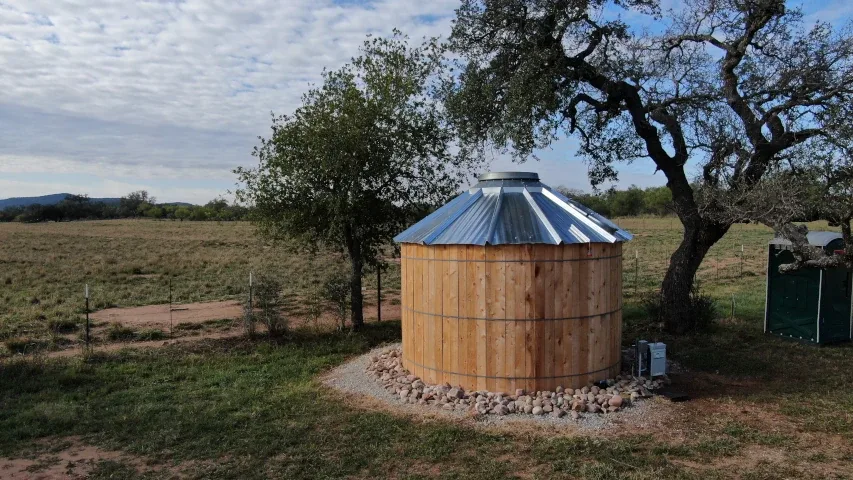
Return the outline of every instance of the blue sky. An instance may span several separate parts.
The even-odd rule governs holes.
[[[353,56],[367,33],[385,35],[396,26],[414,39],[448,33],[458,0],[391,0],[334,2],[329,0],[188,0],[177,2],[156,0],[115,2],[110,0],[0,0],[0,131],[0,198],[65,192],[89,194],[94,197],[123,195],[133,190],[146,189],[162,201],[205,202],[234,188],[233,167],[255,163],[250,153],[259,136],[269,133],[270,112],[291,112],[309,84],[318,80],[323,67],[336,68]],[[497,155],[492,170],[518,169],[538,171],[549,184],[589,189],[586,166],[575,158],[575,142],[568,138],[539,153],[540,161],[518,166]],[[837,22],[853,17],[853,1],[833,0],[802,3],[809,23],[818,19]],[[646,161],[620,167],[620,185],[662,185],[666,180]]]

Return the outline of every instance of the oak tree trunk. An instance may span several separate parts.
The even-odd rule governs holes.
[[[690,294],[694,284],[696,274],[705,256],[709,250],[729,229],[728,225],[717,224],[701,220],[693,222],[684,222],[684,233],[683,238],[679,246],[671,256],[670,263],[663,281],[660,294],[661,302],[661,314],[667,331],[674,334],[682,334],[692,329],[695,323],[690,306]]]
[[[351,261],[352,269],[350,281],[351,297],[351,318],[354,331],[358,330],[364,324],[363,309],[362,280],[363,266],[361,259],[355,256],[351,256]]]
[[[361,246],[351,225],[347,225],[344,230],[344,237],[351,264],[350,291],[350,306],[352,326],[354,331],[359,329],[364,324],[363,311],[362,278],[363,268],[363,263]]]

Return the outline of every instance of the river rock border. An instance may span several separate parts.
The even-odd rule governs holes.
[[[578,419],[582,413],[599,414],[608,414],[620,411],[639,399],[652,396],[654,391],[668,382],[666,378],[652,380],[628,375],[621,375],[597,384],[591,384],[580,389],[564,389],[558,386],[555,391],[526,392],[520,389],[511,394],[503,392],[467,391],[460,387],[448,384],[434,385],[427,384],[404,368],[401,361],[402,353],[399,347],[371,357],[366,370],[374,378],[389,392],[399,397],[401,401],[411,404],[427,405],[451,411],[467,411],[473,415],[531,415],[535,416],[550,415],[559,419],[569,414],[573,419]]]

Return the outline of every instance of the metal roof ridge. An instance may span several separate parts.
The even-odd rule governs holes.
[[[487,232],[485,243],[490,244],[496,230],[498,221],[503,203],[503,187],[499,187],[498,194],[497,192],[498,197]]]
[[[562,244],[562,237],[557,232],[553,225],[532,197],[528,189],[524,188],[523,194],[528,203],[536,215],[543,224],[553,239],[555,244]]]
[[[601,227],[597,221],[589,215],[569,203],[564,201],[548,189],[543,189],[543,194],[553,202],[560,206],[564,210],[572,216],[599,233],[609,240],[610,243],[614,243],[619,240],[614,234]]]
[[[438,225],[436,227],[432,232],[424,236],[423,240],[420,243],[427,245],[433,241],[442,233],[476,202],[479,198],[483,196],[482,190],[478,190],[473,193],[469,193],[470,198],[466,200],[464,204],[452,214]]]

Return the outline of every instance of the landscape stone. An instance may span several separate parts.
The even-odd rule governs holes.
[[[472,391],[467,392],[460,386],[453,387],[448,383],[429,385],[402,367],[402,356],[398,348],[370,358],[371,362],[366,369],[382,388],[406,403],[439,407],[450,411],[464,409],[474,416],[490,414],[503,416],[514,413],[540,415],[549,414],[558,419],[570,414],[575,420],[581,417],[581,412],[600,414],[618,412],[640,398],[653,395],[654,390],[671,383],[667,377],[649,379],[625,374],[577,389],[566,388],[559,386],[553,391],[538,391],[529,393],[522,389],[514,390],[515,396],[504,392]]]

